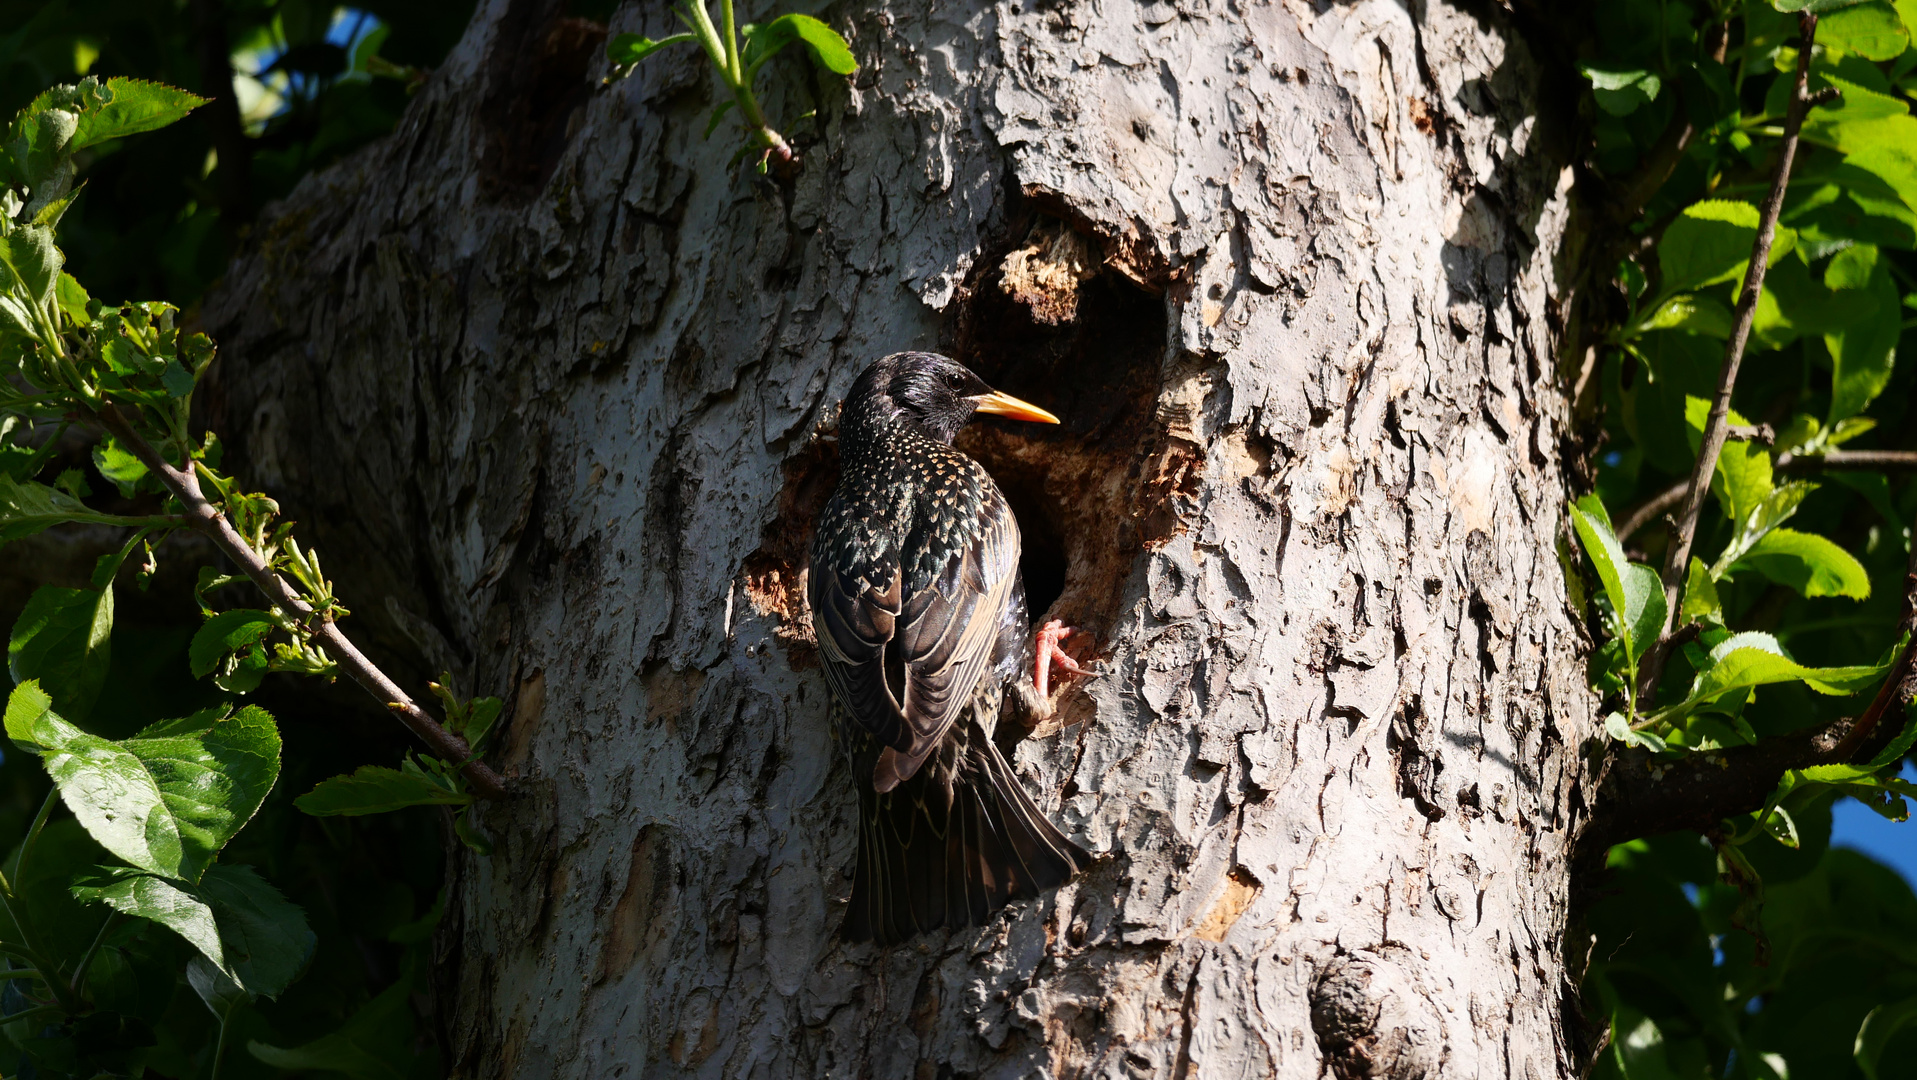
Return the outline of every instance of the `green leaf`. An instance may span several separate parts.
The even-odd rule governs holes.
[[[1643,69],[1607,69],[1584,63],[1579,68],[1592,85],[1596,103],[1606,112],[1616,116],[1629,115],[1643,105],[1655,100],[1661,90],[1661,80],[1657,74]]]
[[[8,646],[9,671],[16,684],[35,679],[49,697],[52,707],[77,719],[84,719],[103,688],[110,663],[110,639],[114,618],[113,590],[69,589],[45,585],[34,592],[12,628]]]
[[[1865,767],[1873,773],[1900,762],[1917,742],[1917,703],[1906,703],[1904,726],[1898,736],[1878,753]],[[1907,642],[1901,642],[1891,650],[1893,655],[1900,655]]]
[[[1722,605],[1712,577],[1701,560],[1693,556],[1690,562],[1680,607],[1679,624],[1683,625],[1695,621],[1707,626],[1723,626]]]
[[[341,1073],[356,1080],[408,1080],[411,1071],[402,1064],[410,1061],[413,1030],[410,1000],[414,982],[410,976],[402,977],[356,1012],[340,1029],[295,1048],[282,1048],[251,1039],[246,1046],[250,1054],[273,1068],[292,1071]]]
[[[1650,568],[1631,564],[1625,556],[1601,501],[1594,495],[1586,495],[1571,507],[1574,526],[1585,549],[1597,569],[1606,594],[1619,618],[1619,631],[1632,665],[1661,633],[1666,613],[1666,604],[1660,578]]]
[[[1663,293],[1670,294],[1741,278],[1748,263],[1759,222],[1758,209],[1748,203],[1724,200],[1709,200],[1690,205],[1666,230],[1658,245]],[[1773,241],[1769,260],[1774,263],[1795,246],[1795,231],[1778,226]]]
[[[1754,568],[1773,581],[1795,589],[1806,597],[1842,596],[1860,600],[1868,598],[1870,591],[1869,576],[1857,559],[1827,538],[1778,527],[1765,535],[1738,560],[1737,565]]]
[[[638,34],[622,33],[614,37],[607,45],[606,56],[617,69],[628,69],[656,51],[683,42],[696,40],[693,33],[680,33],[655,41]]]
[[[1861,412],[1885,389],[1891,377],[1896,346],[1903,328],[1899,292],[1890,275],[1888,264],[1874,245],[1857,245],[1835,255],[1825,273],[1825,284],[1839,301],[1848,301],[1845,322],[1823,336],[1833,362],[1832,389],[1829,422],[1833,423]]]
[[[1793,516],[1803,501],[1818,489],[1818,484],[1802,480],[1789,482],[1767,492],[1740,526],[1757,538],[1768,533]]]
[[[29,478],[39,472],[51,455],[55,440],[44,440],[42,447],[36,448],[24,441],[33,433],[33,424],[25,418],[14,414],[0,415],[0,476],[17,482]]]
[[[385,41],[390,37],[392,29],[390,25],[382,23],[370,32],[365,33],[353,47],[348,66],[351,72],[367,74]]]
[[[1854,1058],[1859,1068],[1869,1080],[1879,1080],[1878,1066],[1885,1050],[1893,1036],[1906,1029],[1917,1027],[1917,997],[1910,997],[1894,1003],[1879,1005],[1867,1014],[1859,1029],[1854,1042]]]
[[[503,708],[503,704],[497,697],[475,698],[470,704],[470,713],[459,731],[476,750],[485,744]]]
[[[184,398],[192,392],[195,386],[194,376],[176,359],[168,359],[161,373],[161,384],[171,398]]]
[[[1721,448],[1712,480],[1712,490],[1726,516],[1741,533],[1746,530],[1752,517],[1773,493],[1773,464],[1766,448],[1741,440],[1727,440]],[[1703,429],[1707,421],[1711,403],[1700,397],[1688,394],[1685,401],[1685,417],[1693,455],[1701,446]],[[1728,411],[1726,420],[1732,425],[1749,426],[1749,421],[1734,409]],[[1713,572],[1721,577],[1722,567],[1716,567]],[[1794,510],[1796,503],[1791,501],[1789,508]]]
[[[213,671],[226,654],[259,641],[278,626],[274,617],[266,611],[253,609],[233,609],[218,614],[207,620],[195,634],[189,647],[189,662],[192,673],[197,677],[203,677]]]
[[[1897,58],[1910,44],[1909,34],[1891,5],[1880,0],[1868,0],[1833,12],[1820,18],[1815,42],[1824,48],[1859,55],[1871,61],[1885,61]]]
[[[118,744],[138,758],[161,791],[185,847],[181,875],[192,881],[257,811],[276,782],[280,768],[281,737],[271,715],[257,706],[247,706],[226,717],[218,706],[184,718],[157,723]]]
[[[39,225],[26,225],[14,227],[8,235],[0,236],[0,263],[8,272],[8,287],[17,289],[20,298],[43,309],[50,307],[54,299],[63,261],[63,257],[54,243],[52,229]]]
[[[252,995],[276,997],[297,977],[313,953],[315,939],[300,908],[289,901],[248,866],[230,864],[211,865],[197,888],[157,877],[131,867],[102,868],[100,873],[76,881],[72,894],[84,901],[105,903],[123,913],[153,920],[173,930],[197,949],[221,973]]]
[[[850,75],[856,71],[857,65],[845,40],[826,24],[811,16],[799,14],[786,14],[767,24],[748,27],[744,35],[746,39],[744,59],[748,68],[754,71],[782,48],[796,40],[806,43],[816,65],[825,70],[840,75]]]
[[[1870,283],[1880,262],[1884,262],[1876,245],[1858,244],[1847,248],[1835,255],[1828,264],[1824,276],[1824,283],[1830,290],[1866,288]]]
[[[1624,579],[1627,599],[1626,617],[1631,627],[1630,645],[1633,663],[1654,644],[1662,632],[1667,615],[1667,601],[1660,575],[1652,567],[1633,563],[1628,566]]]
[[[226,956],[235,980],[250,993],[275,998],[298,977],[312,956],[317,942],[301,908],[288,900],[249,866],[221,863],[210,866],[198,889],[216,915]]]
[[[31,218],[32,224],[56,230],[65,213],[77,198],[84,184],[72,188],[65,193],[41,203],[37,199],[38,208]]]
[[[227,965],[214,911],[190,888],[133,868],[134,867],[100,867],[98,873],[76,877],[71,892],[81,902],[104,903],[123,914],[151,920],[171,929],[222,969]]]
[[[42,92],[16,118],[8,134],[9,153],[0,158],[9,173],[8,180],[12,186],[58,194],[69,186],[73,174],[69,144],[78,124],[77,110],[59,107],[63,104],[90,107],[79,103],[83,98],[96,105],[103,92],[94,80],[83,80],[81,87],[57,86]]]
[[[1839,10],[1866,1],[1864,0],[1771,0],[1771,6],[1779,12],[1792,13],[1807,11],[1820,14]]]
[[[409,759],[398,769],[370,765],[362,766],[353,773],[323,780],[311,791],[297,798],[294,805],[299,809],[312,816],[355,816],[388,812],[416,805],[466,805],[472,801],[471,796],[453,788],[449,781],[430,775]]]
[[[91,456],[95,467],[104,478],[115,484],[124,497],[131,498],[136,494],[142,481],[149,475],[146,465],[135,455],[126,449],[111,435],[94,446]]]
[[[1801,846],[1796,823],[1783,807],[1774,807],[1765,817],[1762,823],[1763,829],[1787,848],[1795,850]]]
[[[1667,747],[1666,741],[1653,733],[1633,730],[1627,718],[1622,713],[1612,712],[1605,719],[1605,728],[1608,734],[1617,740],[1631,746],[1641,747],[1655,753],[1664,751]]]
[[[111,78],[104,85],[110,96],[106,104],[82,112],[68,150],[75,151],[109,140],[158,129],[174,123],[208,100],[186,91],[159,83],[130,78]]]
[[[123,336],[115,334],[105,338],[100,345],[100,355],[112,372],[126,378],[132,378],[163,370],[164,362],[149,358],[139,351],[133,343]]]
[[[91,325],[91,317],[87,309],[92,298],[73,276],[63,271],[59,276],[56,288],[56,302],[64,318],[73,325],[84,327]]]
[[[1641,1012],[1628,1006],[1620,1006],[1612,1020],[1613,1037],[1606,1053],[1623,1080],[1682,1080],[1682,1074],[1670,1066],[1666,1038],[1653,1020]]]
[[[1712,298],[1691,294],[1682,294],[1670,297],[1636,328],[1637,333],[1666,329],[1701,335],[1721,340],[1729,336],[1733,316],[1728,308]]]
[[[278,777],[281,741],[270,715],[254,706],[222,719],[213,710],[153,726],[129,739],[116,743],[82,731],[61,717],[37,682],[29,679],[13,691],[6,715],[7,735],[22,749],[41,756],[66,805],[105,849],[141,870],[190,883],[199,880],[220,849],[253,816]]]
[[[195,955],[188,962],[186,972],[188,983],[215,1017],[223,1023],[229,1019],[234,1010],[250,1001],[252,996],[228,975],[217,967],[203,955]]]
[[[1819,487],[1810,481],[1792,481],[1767,493],[1742,520],[1734,522],[1734,536],[1711,569],[1714,578],[1721,578],[1768,535],[1785,521],[1790,519],[1804,500]],[[1765,455],[1765,472],[1768,479],[1768,456]]]
[[[1899,196],[1907,208],[1917,211],[1917,117],[1902,115],[1880,119],[1839,124],[1829,138],[1846,154],[1844,164],[1874,175]]]
[[[255,689],[269,668],[269,655],[264,639],[279,625],[269,612],[251,609],[234,609],[212,616],[195,634],[189,647],[189,669],[199,678],[220,670],[217,684],[233,693],[245,693]]]
[[[1685,701],[1660,712],[1657,719],[1668,720],[1688,713],[1732,693],[1781,682],[1801,682],[1818,693],[1835,696],[1854,693],[1877,682],[1888,665],[1870,665],[1818,668],[1806,667],[1785,656],[1771,635],[1747,631],[1732,636],[1711,650],[1711,666],[1699,673]]]
[[[734,107],[738,103],[733,99],[727,99],[719,104],[710,115],[703,137],[709,139],[728,110]]]
[[[54,482],[54,487],[77,499],[89,498],[92,493],[83,473],[77,469],[69,468],[62,471]]]
[[[472,821],[471,806],[462,809],[455,814],[453,824],[455,835],[471,850],[480,856],[490,856],[495,849],[491,840],[478,830]]]
[[[55,525],[73,523],[123,525],[127,522],[119,517],[94,512],[78,500],[48,485],[32,481],[18,481],[0,472],[0,544],[33,535]]]

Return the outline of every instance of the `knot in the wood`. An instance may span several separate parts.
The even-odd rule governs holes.
[[[1337,1080],[1412,1080],[1437,1075],[1444,1056],[1445,1039],[1442,1022],[1425,989],[1414,975],[1384,956],[1341,955],[1330,961],[1317,977],[1311,991],[1311,1023],[1326,1065]]]

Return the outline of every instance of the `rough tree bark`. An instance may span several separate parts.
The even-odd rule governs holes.
[[[1566,381],[1556,363],[1572,179],[1540,65],[1507,10],[1488,3],[1204,0],[874,0],[825,8],[863,64],[850,86],[783,59],[764,76],[767,104],[805,153],[793,182],[726,168],[732,127],[701,142],[713,77],[692,48],[649,59],[632,80],[601,90],[603,29],[543,0],[491,0],[390,138],[306,183],[264,219],[203,318],[224,347],[219,417],[254,483],[281,496],[313,530],[358,610],[348,629],[419,676],[444,666],[511,704],[496,762],[519,794],[479,815],[497,853],[458,856],[439,952],[438,1011],[457,1076],[1563,1077],[1585,1059],[1569,934],[1570,846],[1583,814],[1594,712],[1562,569]],[[869,359],[902,348],[940,348],[1066,419],[1056,433],[979,424],[961,442],[1001,478],[1024,522],[1035,607],[1093,632],[1100,673],[1065,693],[1057,729],[1019,741],[1014,759],[1031,792],[1100,862],[1081,881],[982,928],[885,950],[835,940],[853,863],[853,791],[834,747],[799,597],[806,531],[832,480],[835,402]],[[664,5],[626,4],[610,29],[666,33]]]

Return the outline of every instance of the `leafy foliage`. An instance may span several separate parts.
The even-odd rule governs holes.
[[[722,18],[716,26],[703,0],[682,0],[673,7],[675,17],[688,31],[655,40],[633,33],[618,34],[607,45],[607,55],[614,68],[606,82],[627,78],[646,57],[674,45],[696,41],[705,51],[729,96],[712,111],[704,135],[709,138],[727,112],[736,107],[749,135],[734,161],[756,151],[756,169],[764,174],[774,162],[784,171],[797,167],[797,156],[782,135],[768,125],[752,88],[760,68],[788,45],[802,42],[818,69],[839,76],[851,76],[858,67],[848,45],[839,34],[814,16],[792,13],[779,16],[766,23],[735,27],[734,0],[720,0]]]
[[[188,437],[193,397],[215,354],[210,340],[182,329],[178,309],[162,301],[103,305],[69,274],[54,234],[75,193],[82,152],[172,123],[204,102],[187,92],[135,79],[87,79],[37,95],[0,144],[0,545],[64,524],[119,528],[120,548],[101,558],[86,588],[43,585],[28,600],[9,633],[5,732],[13,747],[39,764],[52,785],[0,881],[0,1075],[219,1075],[234,1040],[263,1035],[253,1067],[271,1063],[276,1032],[262,1026],[271,1000],[291,997],[317,954],[309,913],[230,851],[272,796],[282,773],[282,732],[266,709],[232,700],[259,689],[270,672],[333,678],[341,669],[324,645],[328,625],[348,616],[313,550],[301,548],[275,502],[223,474],[218,439]],[[141,586],[158,570],[157,546],[186,527],[206,531],[245,575],[202,566],[197,590],[202,626],[167,649],[116,650],[116,579],[136,551]],[[291,1026],[316,1046],[378,1046],[388,1074],[411,1075],[429,1062],[413,1052],[407,994],[382,996],[370,1021],[346,1014],[338,1037]],[[158,660],[212,681],[214,701],[122,734],[132,713],[124,668]],[[465,760],[411,757],[403,774],[429,778],[431,791],[388,791],[377,808],[469,804]],[[463,700],[436,684],[456,748],[478,747],[501,710],[496,699]],[[89,456],[108,508],[81,471],[55,459],[61,434],[76,421],[103,435]],[[214,608],[223,588],[257,583],[265,606]],[[488,843],[462,812],[454,832],[478,850]],[[388,935],[416,968],[419,932],[404,940]],[[408,1037],[387,1039],[397,1023]]]
[[[1568,511],[1597,580],[1595,615],[1607,644],[1593,656],[1591,679],[1606,700],[1606,729],[1619,746],[1650,754],[1655,769],[1860,713],[1905,652],[1898,623],[1917,492],[1907,473],[1835,468],[1847,449],[1910,450],[1911,366],[1896,363],[1917,306],[1917,50],[1911,46],[1917,5],[1873,0],[1628,0],[1589,7],[1596,32],[1583,47],[1593,162],[1615,196],[1650,191],[1640,207],[1624,207],[1630,236],[1610,281],[1616,314],[1602,335],[1602,420],[1607,440],[1593,493]],[[1789,770],[1761,809],[1723,822],[1706,837],[1686,832],[1617,846],[1597,904],[1587,989],[1611,1016],[1599,1076],[1632,1077],[1914,1076],[1917,904],[1894,874],[1852,853],[1827,850],[1831,801],[1850,797],[1899,822],[1917,788],[1896,775],[1917,736],[1902,702],[1893,702],[1880,723],[1904,731],[1871,760]],[[1819,12],[1808,68],[1809,109],[1773,241],[1707,502],[1667,620],[1663,574],[1676,530],[1623,509],[1681,496],[1701,448],[1761,217],[1759,203],[1778,164],[1801,46],[1798,11]],[[1612,515],[1635,526],[1619,536]]]

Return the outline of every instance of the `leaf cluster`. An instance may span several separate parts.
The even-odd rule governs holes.
[[[783,168],[796,167],[797,157],[783,136],[769,126],[752,87],[761,68],[788,45],[802,42],[817,69],[837,76],[851,76],[858,67],[846,41],[827,24],[809,15],[788,12],[766,23],[735,26],[733,0],[721,0],[721,19],[715,24],[703,0],[682,0],[672,8],[675,17],[687,30],[656,40],[634,33],[619,33],[607,45],[607,56],[613,68],[606,83],[627,78],[646,57],[680,43],[697,43],[712,63],[728,96],[712,110],[704,134],[708,139],[730,109],[737,108],[748,138],[733,159],[734,164],[749,154],[756,154],[756,169],[764,174],[775,161]]]
[[[1655,770],[1825,724],[1859,710],[1907,651],[1899,611],[1917,496],[1908,469],[1837,469],[1849,450],[1912,451],[1910,365],[1896,364],[1917,315],[1917,4],[1902,0],[1629,0],[1593,7],[1580,67],[1589,87],[1589,166],[1618,200],[1649,191],[1642,204],[1614,206],[1631,236],[1609,282],[1613,316],[1599,337],[1604,438],[1595,491],[1569,507],[1599,641],[1590,670],[1614,749],[1651,753]],[[1832,940],[1816,922],[1852,903],[1882,919],[1881,934],[1917,939],[1917,910],[1894,874],[1827,847],[1831,801],[1850,797],[1899,822],[1917,789],[1898,774],[1915,736],[1903,702],[1893,702],[1882,723],[1903,731],[1871,760],[1788,770],[1761,810],[1724,821],[1705,838],[1689,832],[1614,848],[1609,881],[1622,890],[1599,905],[1588,986],[1611,1013],[1611,1039],[1599,1073],[1626,1077],[1903,1075],[1917,1036],[1901,1034],[1917,1007],[1896,1004],[1917,991],[1917,955]],[[1709,498],[1675,590],[1660,573],[1679,526],[1637,508],[1677,505],[1699,454],[1760,225],[1760,204],[1779,162],[1801,48],[1799,8],[1818,12],[1807,90],[1811,97],[1727,418],[1730,434],[1709,475]],[[1808,1012],[1825,992],[1846,1003],[1813,1024]],[[1817,940],[1847,960],[1812,955]]]
[[[237,703],[273,672],[331,679],[343,669],[326,644],[334,623],[348,616],[314,550],[301,546],[276,502],[225,473],[218,439],[189,434],[194,394],[216,356],[211,340],[182,329],[177,309],[161,302],[102,305],[67,271],[54,233],[76,193],[77,157],[89,147],[165,126],[205,103],[188,92],[134,79],[88,79],[38,95],[0,142],[0,546],[62,525],[118,528],[121,546],[101,559],[86,587],[39,587],[10,629],[4,729],[12,747],[38,761],[52,789],[9,861],[0,862],[0,1075],[72,1076],[219,1073],[233,1032],[260,1030],[261,1009],[287,992],[314,961],[316,938],[306,913],[251,866],[223,856],[271,795],[281,776],[282,732],[265,708]],[[203,622],[170,661],[211,682],[215,703],[114,738],[98,732],[125,726],[110,710],[119,571],[136,555],[141,586],[154,574],[166,538],[189,528],[209,535],[234,565],[201,565],[195,592]],[[465,761],[413,754],[397,770],[373,766],[324,782],[294,804],[316,816],[360,815],[418,805],[459,807],[456,833],[477,851],[490,845],[468,818],[468,775],[501,708],[497,699],[460,699],[445,676],[433,688]],[[408,973],[335,1030],[296,1047],[249,1040],[252,1059],[275,1067],[397,1075],[385,1062],[411,1062],[407,1000],[419,962],[416,939],[406,944]],[[93,431],[92,470],[111,490],[103,501],[76,468],[47,481],[61,433],[74,424]],[[169,1008],[187,987],[213,1022],[196,1027]],[[220,606],[229,586],[258,586],[261,606]],[[197,1045],[174,1035],[198,1030]]]

